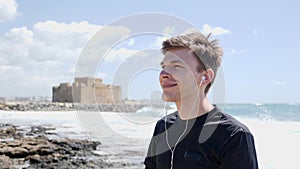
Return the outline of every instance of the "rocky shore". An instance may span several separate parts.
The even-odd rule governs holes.
[[[145,106],[148,106],[145,104],[89,104],[69,103],[45,102],[19,102],[21,103],[15,102],[10,102],[8,103],[0,103],[0,110],[9,111],[76,111],[74,110],[81,111],[93,111],[114,112],[135,112]]]
[[[55,128],[47,128],[40,126],[33,126],[28,129],[21,129],[20,127],[9,124],[4,124],[0,123],[0,168],[14,169],[17,168],[31,169],[42,168],[64,169],[90,168],[121,168],[130,166],[130,164],[123,162],[109,162],[105,155],[100,155],[96,153],[96,151],[101,143],[97,141],[64,138],[56,139],[49,139],[48,135],[54,135]]]

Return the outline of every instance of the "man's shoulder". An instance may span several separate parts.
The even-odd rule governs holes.
[[[230,131],[235,132],[249,132],[250,134],[250,131],[248,127],[242,122],[231,115],[225,112],[222,112],[223,116],[221,118],[220,123],[220,127],[222,127]]]
[[[225,137],[231,137],[238,133],[251,133],[248,127],[242,122],[237,119],[231,115],[225,112],[224,112],[218,108],[217,111],[213,112],[213,113],[208,115],[207,119],[204,125],[206,127],[210,127],[214,125],[216,125],[215,127],[216,131],[215,129],[216,134],[220,136],[222,135]]]
[[[212,146],[216,153],[216,158],[221,161],[222,168],[240,168],[244,165],[247,167],[257,168],[256,155],[255,149],[254,138],[248,127],[243,123],[234,117],[229,114],[225,113],[219,109],[211,114],[209,114],[203,129],[201,132],[204,133],[198,140],[207,147]]]

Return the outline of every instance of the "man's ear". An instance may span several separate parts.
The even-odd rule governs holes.
[[[205,75],[205,80],[203,80],[203,84],[207,84],[211,82],[214,78],[214,74],[215,75],[213,70],[210,68],[208,69],[207,69],[203,75],[204,77]]]

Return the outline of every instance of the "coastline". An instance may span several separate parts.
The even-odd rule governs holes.
[[[46,126],[40,125],[22,126],[6,123],[0,123],[0,164],[1,168],[10,168],[8,169],[23,168],[29,169],[38,168],[104,168],[129,168],[127,169],[136,168],[141,168],[142,164],[141,162],[119,161],[115,161],[111,160],[112,154],[107,154],[99,153],[103,150],[101,141],[95,141],[84,137],[80,138],[74,138],[67,136],[61,136],[57,130],[61,126]],[[131,155],[136,155],[134,151]]]
[[[109,104],[96,104],[92,103],[88,104],[72,103],[50,102],[8,102],[6,103],[0,103],[0,110],[9,111],[77,111],[91,111],[112,112],[135,112],[140,109],[144,107],[150,105],[139,103],[131,103]],[[162,107],[162,105],[153,105],[157,107]]]
[[[143,140],[139,142],[140,138],[135,139],[135,135],[141,136],[131,131],[135,129],[135,127],[122,122],[127,119],[121,119],[126,115],[130,116],[140,115],[133,113],[106,112],[78,111],[8,111],[0,110],[0,123],[16,127],[16,131],[22,134],[25,138],[19,138],[25,140],[29,137],[37,143],[36,147],[42,146],[42,142],[50,143],[46,145],[52,145],[52,140],[58,140],[59,144],[63,144],[68,147],[64,140],[71,140],[68,144],[80,143],[81,146],[85,147],[84,140],[87,142],[98,141],[102,143],[95,148],[87,150],[83,149],[75,153],[66,160],[64,156],[54,157],[58,154],[55,151],[47,157],[48,161],[44,160],[46,158],[37,153],[35,157],[28,156],[21,158],[12,158],[6,155],[2,156],[5,151],[0,148],[0,166],[10,165],[10,168],[59,168],[57,161],[61,161],[59,166],[66,166],[60,168],[95,168],[128,169],[136,169],[143,168],[143,161],[148,143],[147,141],[143,142]],[[78,115],[86,115],[91,116],[96,114],[101,115],[105,121],[105,123],[93,119],[90,123],[96,128],[99,133],[91,134],[88,128],[82,125],[82,121],[78,119]],[[1,147],[9,147],[8,144],[15,145],[16,151],[24,146],[27,142],[19,140],[15,142],[24,142],[24,145],[16,145],[13,137],[7,137],[5,140],[0,138],[0,142],[5,141],[5,144]],[[33,163],[30,163],[30,158],[34,158],[36,157],[42,158],[38,164],[33,164],[35,159],[31,159]],[[108,132],[102,127],[109,124],[113,130]],[[127,138],[111,136],[112,132],[118,135],[123,135]],[[43,132],[32,134],[32,130],[34,131],[39,130]],[[144,132],[146,130],[150,132],[153,130],[145,128]],[[8,164],[2,163],[4,161],[10,161]],[[119,122],[114,125],[113,122]],[[79,161],[73,160],[79,158]],[[34,150],[26,150],[31,152]],[[136,125],[142,127],[144,126]],[[39,138],[41,136],[44,138]]]

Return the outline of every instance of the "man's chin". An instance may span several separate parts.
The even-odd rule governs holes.
[[[172,96],[174,97],[167,95],[163,94],[162,96],[162,100],[168,102],[174,102],[178,101],[177,97]]]

